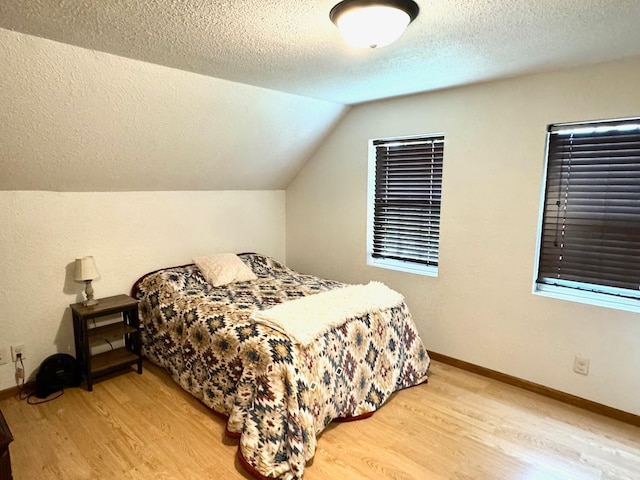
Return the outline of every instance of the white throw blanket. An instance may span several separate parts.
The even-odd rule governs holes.
[[[371,282],[366,285],[352,285],[312,295],[283,303],[274,307],[254,313],[253,319],[288,335],[295,343],[306,344],[311,342],[330,329],[343,323],[348,319],[362,315],[368,312],[380,311],[397,306],[404,301],[404,296],[379,282]]]

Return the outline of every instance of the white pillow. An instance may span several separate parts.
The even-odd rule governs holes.
[[[248,281],[258,279],[254,273],[236,254],[230,253],[212,255],[197,257],[192,260],[201,271],[207,282],[214,286],[220,286],[235,282]]]

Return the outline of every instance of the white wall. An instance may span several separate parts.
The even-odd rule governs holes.
[[[26,371],[29,376],[47,356],[59,352],[74,353],[73,330],[69,304],[82,300],[84,285],[73,282],[73,263],[76,257],[94,255],[101,278],[93,282],[96,298],[127,293],[136,279],[145,273],[162,267],[189,263],[193,256],[221,252],[257,251],[285,261],[285,191],[61,193],[22,191],[0,191],[0,349],[23,342],[26,348]],[[0,390],[15,386],[13,363],[0,366]]]
[[[640,315],[537,296],[531,293],[540,192],[543,170],[546,127],[549,123],[640,116],[640,58],[597,66],[531,76],[356,106],[345,118],[287,189],[287,255],[289,265],[299,270],[349,282],[382,281],[404,293],[428,349],[640,415]],[[366,267],[366,230],[367,139],[440,132],[445,134],[440,270],[438,279]],[[574,355],[583,354],[592,360],[588,377],[572,373]]]

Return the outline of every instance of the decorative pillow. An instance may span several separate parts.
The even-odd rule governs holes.
[[[248,281],[258,279],[254,273],[236,254],[230,253],[224,253],[214,255],[197,257],[193,259],[195,264],[201,271],[207,282],[214,286],[220,286],[235,282]]]

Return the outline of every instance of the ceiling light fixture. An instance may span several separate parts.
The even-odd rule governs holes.
[[[366,48],[374,48],[386,46],[394,42],[402,35],[406,28],[417,16],[419,12],[419,6],[412,0],[344,0],[333,7],[329,15],[332,22],[336,25],[347,42],[354,46]]]

